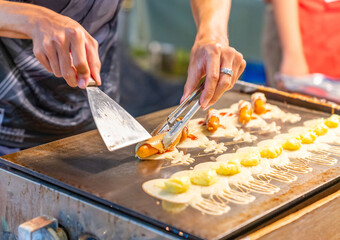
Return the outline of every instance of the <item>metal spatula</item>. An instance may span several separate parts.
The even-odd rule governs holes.
[[[97,127],[109,151],[117,150],[117,149],[151,138],[151,135],[127,112],[117,103],[98,88],[96,82],[91,78],[88,87],[86,88],[88,96],[89,103],[94,120]]]

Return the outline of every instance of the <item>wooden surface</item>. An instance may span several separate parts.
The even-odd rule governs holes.
[[[340,224],[340,189],[338,191],[315,202],[310,205],[279,220],[249,235],[242,239],[255,240],[269,240],[276,239],[274,240],[299,239],[322,239],[333,240],[340,239],[339,222]]]

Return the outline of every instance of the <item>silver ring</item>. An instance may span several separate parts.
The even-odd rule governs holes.
[[[222,73],[232,76],[233,74],[233,70],[229,68],[222,68],[221,70],[221,74]]]

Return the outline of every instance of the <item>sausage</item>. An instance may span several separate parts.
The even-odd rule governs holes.
[[[182,136],[181,134],[180,142],[182,142],[187,139],[189,134],[188,128],[189,127],[185,126],[182,131]]]
[[[136,156],[140,158],[146,158],[152,155],[165,152],[165,150],[162,141],[166,133],[162,133],[144,141],[137,144],[136,149]]]
[[[248,102],[240,99],[238,107],[239,109],[239,121],[243,124],[248,123],[251,119],[252,115],[252,111],[251,104]]]
[[[267,111],[266,107],[265,107],[267,99],[266,98],[264,94],[259,92],[257,93],[252,94],[251,98],[252,106],[254,110],[255,113],[259,115],[266,113]]]
[[[137,144],[136,149],[136,156],[139,158],[143,159],[151,156],[155,154],[159,154],[164,153],[164,152],[173,150],[175,146],[179,143],[182,138],[183,132],[187,131],[183,129],[181,133],[169,147],[165,149],[162,141],[167,132],[162,133],[151,138],[147,140]],[[188,134],[185,135],[188,136]]]
[[[220,125],[220,120],[218,116],[218,112],[214,109],[210,108],[207,114],[205,123],[206,123],[207,130],[211,132],[215,132],[218,128]]]
[[[180,140],[178,141],[181,142],[182,142],[187,139],[189,134],[188,128],[189,127],[185,126],[182,131]],[[183,118],[184,117],[179,117],[175,120],[177,121],[181,121]]]
[[[266,103],[259,99],[255,101],[254,106],[254,112],[259,115],[266,113],[267,111],[265,107],[265,105]]]
[[[149,144],[146,143],[144,144],[137,149],[136,154],[139,158],[145,158],[155,154],[159,153],[159,150],[153,147]]]

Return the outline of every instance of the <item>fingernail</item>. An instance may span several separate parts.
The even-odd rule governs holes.
[[[200,105],[204,108],[206,108],[209,102],[209,100],[208,100],[203,96],[201,94],[200,101]]]
[[[78,82],[78,87],[82,89],[85,89],[86,85],[86,81],[84,79],[80,79]]]
[[[100,74],[96,74],[97,78],[97,80],[98,80],[100,84],[98,85],[101,85],[101,79]]]
[[[207,103],[203,102],[201,105],[202,110],[206,111],[204,110],[206,110],[208,106],[207,107]]]
[[[184,95],[183,95],[180,101],[181,104],[183,102],[185,98]]]

